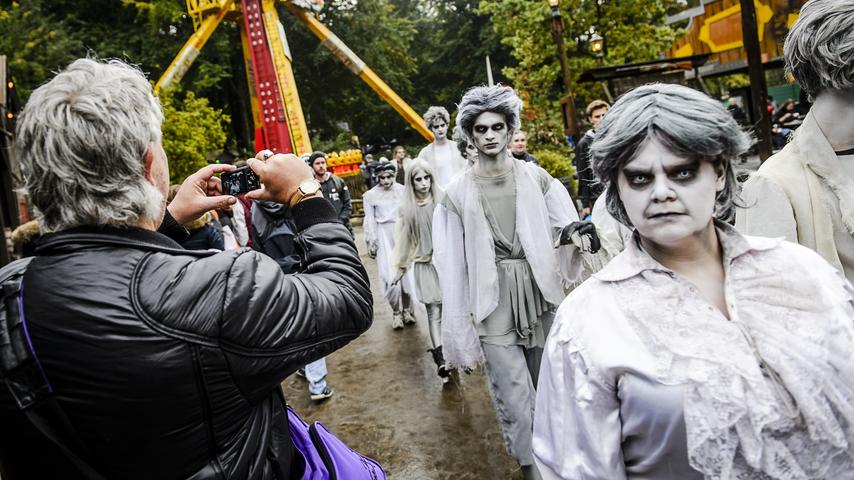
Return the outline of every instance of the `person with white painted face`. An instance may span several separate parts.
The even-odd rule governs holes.
[[[397,169],[395,164],[386,160],[377,164],[376,171],[379,184],[363,195],[364,216],[364,236],[371,257],[376,259],[382,292],[393,310],[392,328],[396,330],[415,322],[411,296],[414,289],[411,275],[405,275],[401,281],[394,282],[397,270],[393,262],[393,253],[395,246],[395,226],[399,218],[400,207],[406,194],[406,188],[395,181]]]
[[[464,95],[459,105],[457,120],[462,133],[478,150],[474,165],[452,180],[434,214],[433,233],[434,260],[442,290],[443,316],[442,325],[445,359],[454,368],[471,369],[485,362],[489,390],[495,404],[508,452],[521,465],[524,478],[539,478],[533,459],[531,447],[535,390],[543,344],[548,334],[554,307],[564,299],[564,287],[577,279],[580,272],[579,249],[567,239],[580,231],[576,212],[566,188],[536,164],[514,160],[508,149],[512,132],[518,129],[521,101],[510,87],[474,87]]]
[[[425,125],[434,134],[434,140],[420,151],[418,157],[428,162],[436,173],[434,180],[440,188],[444,188],[456,174],[464,170],[466,166],[466,161],[459,153],[453,143],[449,141],[447,137],[450,119],[450,115],[444,107],[436,106],[430,106],[424,116]]]
[[[594,171],[604,184],[608,212],[635,232],[622,253],[570,294],[560,307],[544,353],[534,424],[534,456],[545,478],[672,479],[734,478],[755,479],[849,479],[854,465],[854,289],[838,271],[810,249],[778,239],[743,236],[727,223],[738,200],[732,162],[747,151],[751,140],[719,102],[686,86],[655,84],[637,88],[619,99],[599,127],[591,151]]]
[[[785,40],[784,55],[787,69],[814,103],[806,115],[795,119],[799,124],[789,143],[781,151],[767,159],[744,185],[744,208],[736,213],[736,228],[747,234],[774,237],[782,237],[813,249],[854,282],[854,0],[814,0],[805,4]]]
[[[428,163],[416,157],[409,165],[405,180],[406,193],[403,199],[399,219],[396,226],[393,259],[397,272],[392,283],[396,284],[402,280],[411,266],[417,299],[426,306],[429,332],[433,348],[429,350],[437,366],[437,372],[443,383],[447,383],[450,376],[443,357],[441,330],[442,295],[437,274],[432,262],[433,247],[432,240],[432,227],[433,215],[436,203],[442,199],[443,191],[433,181],[434,172]]]

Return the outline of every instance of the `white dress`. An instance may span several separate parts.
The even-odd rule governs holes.
[[[377,261],[378,271],[383,292],[386,299],[394,306],[398,303],[403,293],[409,295],[414,291],[411,273],[407,273],[398,285],[390,286],[396,272],[393,262],[392,253],[394,249],[394,237],[395,225],[399,216],[399,208],[406,191],[403,185],[395,183],[387,190],[378,185],[374,187],[363,195],[363,206],[365,214],[364,227],[365,242],[370,245],[374,243],[377,247]]]
[[[730,320],[709,304],[694,286],[655,261],[631,239],[624,252],[569,295],[560,308],[546,345],[538,386],[533,445],[535,458],[545,479],[701,479],[851,479],[854,466],[854,291],[843,275],[810,249],[777,239],[742,236],[727,224],[717,223],[726,274],[725,293]]]

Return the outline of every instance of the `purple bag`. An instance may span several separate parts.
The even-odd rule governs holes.
[[[292,441],[296,449],[303,457],[305,461],[305,471],[300,480],[386,480],[386,475],[379,463],[354,451],[336,437],[323,425],[319,422],[315,422],[310,426],[303,421],[293,409],[287,407],[288,419]]]

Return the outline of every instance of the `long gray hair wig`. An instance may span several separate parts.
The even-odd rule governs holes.
[[[16,144],[25,179],[25,188],[41,215],[39,219],[41,232],[46,233],[79,226],[113,225],[124,226],[137,225],[143,218],[159,222],[165,200],[159,189],[145,178],[145,155],[150,144],[160,144],[163,117],[159,103],[153,95],[151,86],[141,71],[118,60],[103,62],[90,59],[78,59],[48,82],[33,92],[18,122]]]
[[[485,112],[492,112],[502,114],[505,118],[508,130],[512,132],[520,128],[520,114],[523,103],[511,87],[496,85],[494,86],[483,86],[473,87],[464,94],[458,107],[457,122],[465,139],[473,144],[472,132],[476,118]]]
[[[811,0],[802,7],[798,18],[787,35],[784,45],[784,55],[787,71],[791,73],[805,92],[813,99],[824,90],[840,90],[854,88],[854,0]]]
[[[618,192],[618,178],[624,165],[633,159],[644,144],[651,139],[657,140],[671,152],[685,158],[712,162],[715,167],[723,167],[726,173],[725,188],[716,197],[716,217],[723,220],[731,219],[738,201],[738,185],[731,163],[749,149],[751,140],[721,103],[696,90],[681,85],[667,84],[651,84],[636,88],[622,96],[613,106],[598,127],[591,149],[591,162],[595,175],[606,187],[606,206],[611,215],[626,226],[632,226]]]

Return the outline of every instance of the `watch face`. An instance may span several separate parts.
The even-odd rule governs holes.
[[[313,180],[307,180],[301,183],[299,187],[300,192],[304,195],[310,195],[316,193],[320,189],[320,185],[318,181],[311,179]]]

